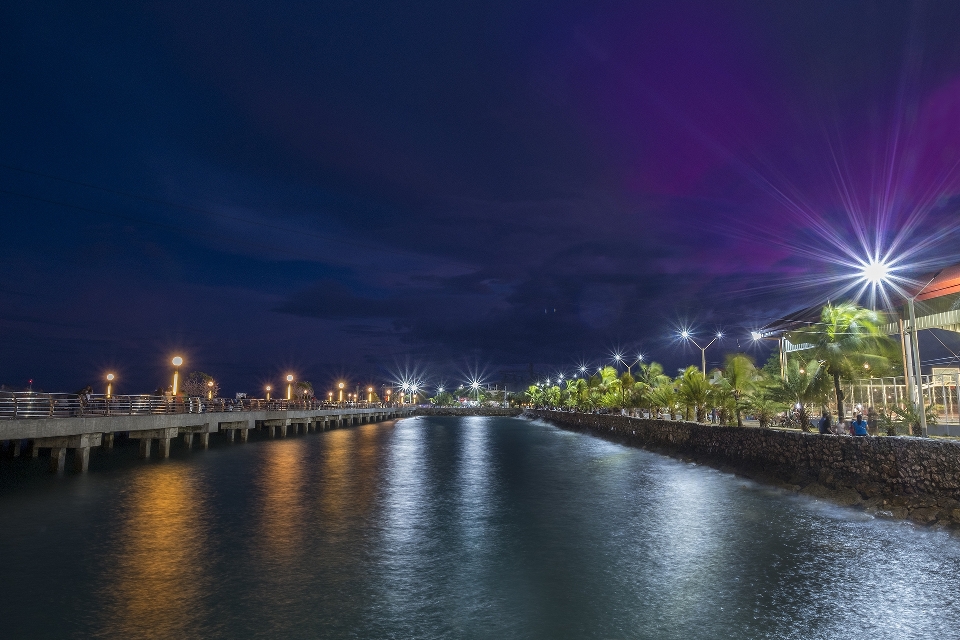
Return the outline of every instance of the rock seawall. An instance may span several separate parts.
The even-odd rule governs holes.
[[[435,416],[504,416],[515,417],[521,415],[522,410],[518,408],[475,407],[422,407],[415,410],[414,415]]]
[[[535,410],[527,410],[525,415],[622,439],[642,447],[723,467],[763,480],[772,481],[809,495],[863,508],[878,515],[911,519],[922,524],[940,523],[954,527],[960,526],[960,442],[903,437],[850,437],[754,428],[723,427],[676,421],[640,419],[623,416]]]

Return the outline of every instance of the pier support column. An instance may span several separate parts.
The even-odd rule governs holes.
[[[248,440],[249,433],[250,429],[241,429],[240,432],[240,442],[245,444]]]
[[[203,449],[208,449],[209,445],[209,441],[210,433],[199,433],[199,439],[200,447]]]
[[[21,440],[15,440],[11,442],[12,456],[15,458],[20,456],[21,452]]]
[[[142,438],[140,441],[139,454],[140,459],[149,459],[151,450],[152,439],[148,438]]]
[[[195,435],[191,432],[185,432],[183,435],[183,441],[186,449],[191,449],[192,445],[193,435]]]
[[[225,429],[224,431],[228,442],[233,444],[235,437],[235,429]]]
[[[163,459],[169,458],[170,452],[171,442],[171,438],[158,438],[158,453],[160,458]]]
[[[88,471],[89,465],[90,447],[79,447],[74,450],[74,471],[82,473]]]
[[[63,473],[65,469],[66,451],[67,451],[66,447],[51,447],[50,471],[56,473]]]
[[[278,427],[277,428],[279,433],[279,437],[286,437],[288,433],[288,425],[282,425]]]
[[[30,458],[39,458],[39,450],[40,448],[36,441],[31,441],[29,448]]]
[[[101,446],[105,449],[112,449],[114,446],[114,433],[104,433],[102,437]]]

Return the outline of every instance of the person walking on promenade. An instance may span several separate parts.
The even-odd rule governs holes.
[[[857,436],[868,436],[868,423],[863,418],[862,414],[858,413],[856,416],[856,420],[851,424],[852,431],[852,435]]]
[[[831,433],[831,415],[829,411],[826,407],[823,407],[820,419],[818,425],[818,430],[820,434],[827,434]]]

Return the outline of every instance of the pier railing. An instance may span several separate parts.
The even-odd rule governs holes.
[[[263,399],[188,398],[145,395],[114,395],[110,396],[89,394],[84,395],[60,393],[14,392],[2,391],[0,395],[0,419],[51,418],[66,418],[121,415],[145,415],[245,411],[269,411],[378,408],[398,405],[377,403],[333,403],[307,400]]]

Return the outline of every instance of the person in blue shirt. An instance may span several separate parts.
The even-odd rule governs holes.
[[[856,414],[856,420],[852,423],[853,431],[853,436],[867,436],[868,434],[867,428],[868,424],[863,418],[862,414]]]

